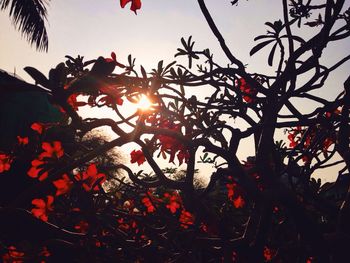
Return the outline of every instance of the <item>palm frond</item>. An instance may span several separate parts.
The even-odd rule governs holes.
[[[48,37],[45,25],[45,20],[47,20],[47,10],[48,0],[0,0],[0,10],[9,9],[9,14],[15,27],[25,36],[28,41],[31,45],[35,45],[37,50],[41,50],[48,51]]]

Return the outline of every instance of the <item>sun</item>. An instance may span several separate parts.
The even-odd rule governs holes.
[[[146,111],[150,109],[152,105],[152,103],[148,97],[146,95],[142,94],[139,98],[135,105],[139,110]]]

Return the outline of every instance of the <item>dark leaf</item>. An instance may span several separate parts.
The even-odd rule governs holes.
[[[252,49],[250,52],[250,56],[251,56],[264,47],[270,43],[276,40],[273,39],[271,40],[270,40],[260,43],[254,47]]]
[[[9,7],[9,14],[15,27],[26,37],[28,41],[31,45],[35,45],[37,50],[41,50],[48,51],[48,37],[45,25],[45,21],[47,16],[47,1],[41,0],[24,0],[18,1],[13,0],[11,1],[7,0],[5,1],[0,1],[0,9],[3,10]]]
[[[186,42],[182,36],[181,41],[182,44],[185,48],[185,50],[187,45]]]
[[[40,71],[35,68],[31,67],[25,67],[24,70],[35,80],[36,84],[38,84],[46,88],[49,88],[49,81]]]
[[[163,60],[162,60],[160,62],[159,60],[158,66],[158,70],[157,68],[158,73],[161,73],[163,70]]]
[[[142,65],[140,66],[142,75],[144,79],[147,79],[147,74],[143,66]]]
[[[169,64],[164,68],[164,72],[166,73],[169,69],[170,68],[177,62],[175,61],[174,61]]]
[[[268,58],[268,62],[269,66],[272,66],[273,62],[273,60],[275,52],[277,45],[277,43],[275,43],[271,50]]]
[[[273,36],[269,35],[262,35],[255,37],[254,40],[255,41],[266,38],[275,38]]]

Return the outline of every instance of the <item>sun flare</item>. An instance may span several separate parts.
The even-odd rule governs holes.
[[[136,104],[137,108],[144,111],[150,109],[152,105],[152,103],[147,96],[142,94]]]

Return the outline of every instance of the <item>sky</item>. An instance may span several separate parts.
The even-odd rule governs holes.
[[[48,10],[48,21],[49,49],[47,53],[37,51],[27,43],[20,33],[15,30],[9,19],[7,12],[0,12],[0,68],[10,72],[15,72],[25,80],[31,81],[30,77],[22,70],[26,65],[35,67],[47,75],[50,68],[65,60],[64,55],[74,56],[81,55],[88,59],[92,59],[102,56],[108,57],[112,50],[117,54],[118,61],[125,64],[130,53],[135,58],[138,65],[142,64],[148,71],[156,66],[159,60],[167,62],[173,61],[176,50],[180,45],[180,39],[192,35],[198,49],[209,48],[220,65],[227,65],[228,61],[221,50],[219,45],[206,23],[196,0],[143,0],[141,9],[135,14],[129,10],[129,5],[124,9],[120,8],[119,0],[51,0]],[[272,73],[272,69],[266,65],[267,57],[265,52],[250,57],[249,52],[254,45],[253,39],[258,35],[266,33],[265,21],[274,21],[282,18],[282,1],[272,0],[240,0],[238,6],[231,6],[230,0],[206,0],[207,6],[232,52],[247,65],[248,72]],[[347,63],[325,83],[330,87],[322,92],[322,96],[329,99],[334,98],[340,90],[349,72],[350,63]],[[350,49],[349,39],[336,45],[329,45],[329,51],[325,52],[325,63],[331,65],[338,59],[347,56]],[[299,33],[305,36],[309,36],[319,29],[313,28]],[[312,105],[301,104],[305,112],[313,110]]]

